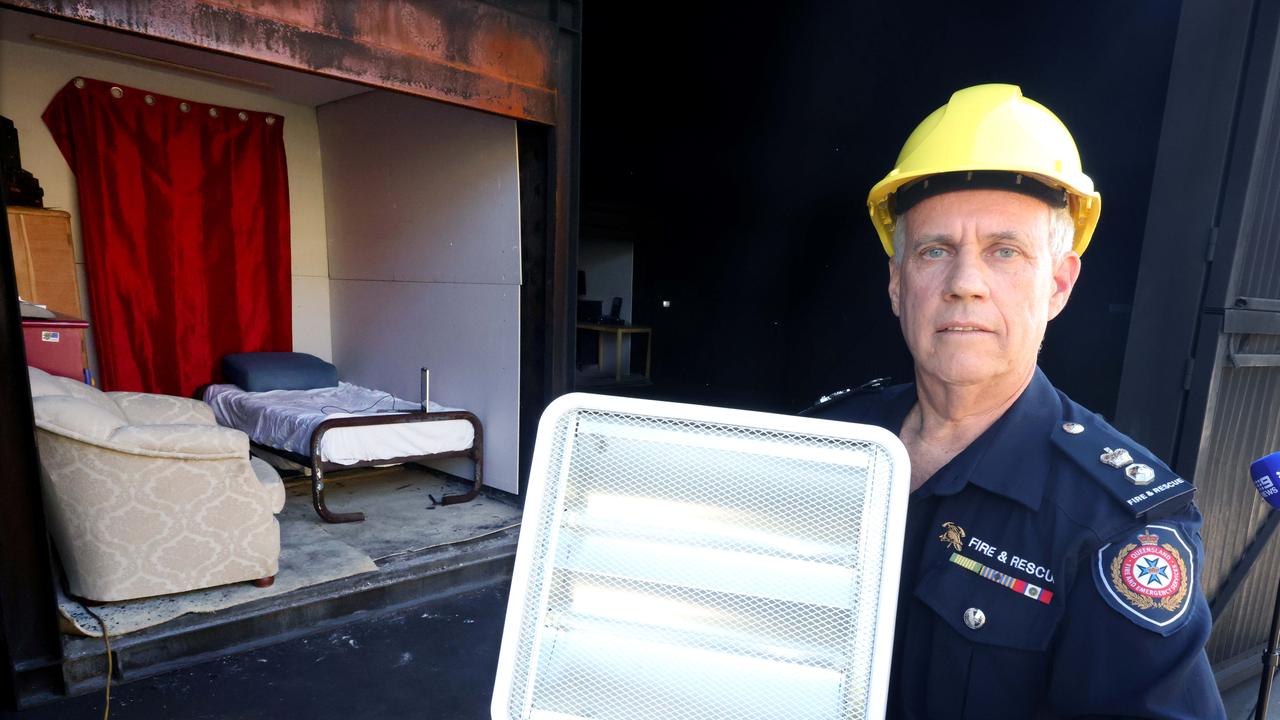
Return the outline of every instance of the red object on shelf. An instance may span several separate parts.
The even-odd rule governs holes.
[[[84,371],[83,336],[90,323],[72,316],[56,313],[53,319],[35,318],[22,318],[23,333],[28,365],[53,374],[83,381],[85,377]]]

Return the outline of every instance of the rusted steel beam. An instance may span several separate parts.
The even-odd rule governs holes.
[[[556,24],[471,0],[380,0],[371,3],[348,0],[101,0],[91,4],[78,0],[0,0],[0,4],[94,25],[429,98],[510,117],[550,124],[556,123]]]
[[[576,307],[574,303],[578,252],[579,190],[579,129],[580,107],[579,97],[581,52],[579,34],[571,29],[564,29],[558,46],[559,93],[557,115],[561,121],[555,128],[555,163],[554,238],[552,284],[552,321],[549,329],[552,340],[550,390],[553,398],[573,390],[576,349]]]

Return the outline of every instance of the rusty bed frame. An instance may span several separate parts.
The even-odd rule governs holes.
[[[328,419],[321,422],[312,433],[309,444],[310,456],[304,456],[272,446],[253,442],[253,446],[285,458],[309,469],[311,473],[312,502],[317,514],[328,523],[342,523],[362,521],[366,516],[361,512],[334,512],[328,508],[325,499],[325,472],[415,462],[424,460],[464,457],[474,462],[474,484],[468,492],[440,497],[439,501],[429,495],[434,504],[450,505],[468,502],[477,496],[483,486],[483,427],[477,416],[470,412],[460,411],[421,412],[369,415]],[[338,428],[441,421],[466,420],[474,428],[474,439],[468,449],[401,457],[373,459],[350,464],[340,464],[324,460],[321,453],[322,439],[327,432]]]

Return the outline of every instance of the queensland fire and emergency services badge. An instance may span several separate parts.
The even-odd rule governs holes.
[[[1186,621],[1191,603],[1187,600],[1194,583],[1194,558],[1190,548],[1176,529],[1170,526],[1148,525],[1129,538],[1108,544],[1099,550],[1093,570],[1095,584],[1107,603],[1137,624],[1165,635],[1170,634]]]

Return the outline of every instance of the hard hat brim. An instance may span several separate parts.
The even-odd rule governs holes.
[[[872,188],[867,201],[870,218],[876,229],[887,256],[894,256],[892,238],[896,220],[891,207],[891,198],[901,187],[932,176],[969,171],[994,171],[1031,176],[1049,187],[1059,187],[1067,192],[1069,210],[1075,222],[1075,233],[1072,250],[1081,255],[1089,245],[1100,217],[1101,197],[1087,176],[1080,176],[1083,182],[1071,183],[1062,178],[1046,176],[1034,168],[976,167],[950,168],[934,170],[921,170],[909,173],[892,172]]]

